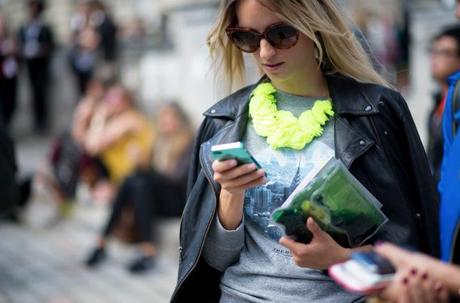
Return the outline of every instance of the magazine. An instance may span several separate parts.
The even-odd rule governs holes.
[[[347,247],[356,247],[361,245],[378,231],[382,225],[389,220],[381,210],[381,204],[348,170],[341,161],[331,157],[325,161],[325,165],[319,166],[309,172],[283,204],[272,213],[272,220],[283,228],[286,235],[294,236],[298,242],[309,243],[312,238],[311,232],[307,229],[306,224],[308,217],[312,217],[322,229],[328,233],[341,245]]]

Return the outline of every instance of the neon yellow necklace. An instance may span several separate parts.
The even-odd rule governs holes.
[[[267,142],[272,149],[282,148],[284,147],[297,150],[301,150],[315,138],[323,135],[323,126],[334,114],[332,107],[332,103],[330,99],[324,100],[316,100],[313,105],[312,109],[304,111],[297,119],[291,112],[277,109],[275,94],[277,89],[270,83],[266,82],[258,85],[251,94],[249,106],[249,112],[255,130],[258,135],[265,137]]]

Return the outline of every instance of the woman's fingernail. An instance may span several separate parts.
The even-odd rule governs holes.
[[[413,268],[410,270],[410,274],[413,276],[417,275],[417,269]]]

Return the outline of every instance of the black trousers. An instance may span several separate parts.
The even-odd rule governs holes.
[[[2,120],[6,127],[8,128],[10,127],[13,115],[16,109],[17,101],[17,79],[15,76],[14,78],[8,79],[4,78],[0,80],[0,105]]]
[[[142,242],[154,242],[156,238],[154,226],[155,219],[160,216],[172,217],[181,215],[185,201],[185,181],[181,181],[173,180],[153,170],[137,172],[126,178],[121,185],[112,205],[112,210],[108,221],[103,231],[103,236],[109,236],[117,223],[123,210],[130,205],[134,206],[135,221]]]
[[[37,130],[43,130],[47,129],[49,125],[48,108],[49,69],[49,59],[32,59],[26,61],[31,87],[34,118],[35,126]]]

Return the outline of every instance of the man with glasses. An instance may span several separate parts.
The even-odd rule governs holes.
[[[446,101],[447,93],[449,88],[448,77],[460,69],[460,26],[451,26],[443,30],[433,38],[430,49],[430,62],[432,75],[438,86],[438,91],[434,96],[435,102],[431,111],[428,122],[429,134],[429,140],[427,150],[428,156],[436,181],[439,182],[440,174],[440,170],[443,153],[442,122],[442,118]]]

